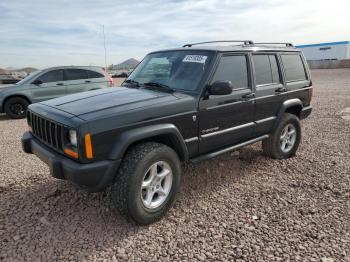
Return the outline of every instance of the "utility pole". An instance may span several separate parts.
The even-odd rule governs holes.
[[[102,25],[103,29],[102,27],[103,31],[103,35],[104,43],[104,50],[105,64],[105,70],[107,70],[107,60],[106,49],[106,45],[105,34],[104,25]]]

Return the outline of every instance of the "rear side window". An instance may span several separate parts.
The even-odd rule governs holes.
[[[275,55],[261,54],[256,54],[258,55],[253,55],[253,62],[255,71],[256,85],[263,85],[276,83],[280,83],[280,80],[278,67],[277,60]]]
[[[37,79],[41,80],[44,83],[52,82],[56,82],[63,81],[63,70],[61,69],[59,70],[53,70],[48,72],[44,74]]]
[[[282,55],[281,56],[282,60],[285,71],[286,77],[287,82],[294,81],[302,80],[306,80],[307,78],[304,66],[300,55],[298,54],[284,54]]]
[[[103,78],[106,77],[102,74],[95,71],[87,70],[86,70],[88,73],[88,77],[91,78]]]
[[[84,79],[88,79],[88,74],[86,70],[80,69],[67,69],[66,72],[67,76],[67,80],[75,80]]]
[[[249,88],[248,80],[248,76],[247,59],[245,55],[234,55],[232,56],[223,56],[221,59],[218,67],[213,78],[212,83],[216,81],[232,81],[233,89],[244,88]]]

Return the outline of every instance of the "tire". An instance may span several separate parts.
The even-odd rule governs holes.
[[[298,117],[294,115],[289,113],[285,113],[282,118],[276,129],[270,134],[269,138],[265,139],[262,144],[263,148],[263,151],[266,155],[275,159],[285,159],[295,155],[300,143],[301,137],[301,128],[300,121]],[[294,136],[293,134],[294,129]]]
[[[181,165],[178,156],[173,149],[165,145],[151,142],[147,142],[133,147],[127,152],[118,170],[116,177],[111,186],[111,195],[112,205],[123,215],[129,220],[133,221],[140,225],[146,225],[154,222],[162,218],[172,205],[180,185],[181,171]],[[161,174],[165,176],[160,178]],[[170,169],[170,173],[166,170]],[[171,176],[171,183],[169,183],[170,179]],[[155,181],[158,179],[162,181]]]
[[[9,99],[5,102],[4,111],[8,117],[12,118],[13,119],[18,119],[25,118],[26,116],[26,111],[29,104],[27,100],[23,98],[19,97],[14,97]]]

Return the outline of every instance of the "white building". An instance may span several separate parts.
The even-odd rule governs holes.
[[[296,47],[302,50],[305,56],[308,61],[323,60],[343,60],[350,59],[350,41],[343,41],[341,42],[334,42],[314,44],[301,45],[297,46]]]

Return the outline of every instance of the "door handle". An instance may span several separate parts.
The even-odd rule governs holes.
[[[61,83],[58,83],[55,85],[59,86],[63,86],[65,84]]]
[[[250,98],[254,98],[255,96],[255,94],[254,93],[250,93],[248,94],[242,95],[242,98],[249,99]]]
[[[91,81],[87,80],[86,79],[85,83],[91,83]]]
[[[281,87],[275,90],[276,93],[281,93],[286,92],[286,89],[283,87]]]

